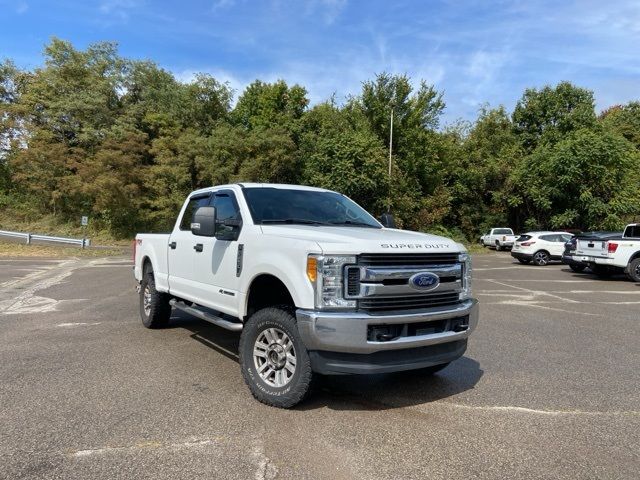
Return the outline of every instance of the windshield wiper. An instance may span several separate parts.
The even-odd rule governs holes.
[[[361,222],[349,220],[344,220],[346,221],[334,222],[328,222],[332,225],[345,225],[362,226],[372,228],[380,228],[379,226],[370,224],[365,222]]]
[[[285,219],[263,219],[260,224],[296,224],[317,225],[329,225],[328,223],[306,219],[290,218]]]

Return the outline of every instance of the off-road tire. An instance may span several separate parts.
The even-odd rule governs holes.
[[[542,250],[535,252],[532,259],[533,264],[537,266],[544,266],[548,265],[548,264],[551,259],[549,253],[543,250]]]
[[[631,280],[635,282],[640,282],[640,257],[633,259],[630,263],[628,269],[628,275]]]
[[[579,273],[583,272],[586,268],[586,265],[574,264],[569,264],[570,269],[574,272]]]
[[[298,330],[296,321],[292,308],[285,306],[264,308],[253,314],[245,324],[240,337],[239,352],[240,365],[243,377],[253,396],[262,403],[279,408],[291,408],[305,399],[311,390],[314,377],[309,356]],[[285,334],[291,341],[295,355],[295,369],[288,383],[281,387],[270,385],[260,375],[254,359],[254,349],[260,336],[269,329],[275,329]]]
[[[144,274],[140,287],[139,302],[139,307],[140,315],[143,325],[148,328],[162,328],[168,324],[171,314],[171,306],[169,303],[170,298],[168,294],[156,290],[153,271],[151,268],[146,268]],[[148,308],[145,308],[145,295],[148,295]]]

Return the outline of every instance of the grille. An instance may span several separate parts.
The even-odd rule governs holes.
[[[428,308],[432,307],[453,305],[459,302],[459,292],[447,292],[445,293],[425,294],[425,295],[405,297],[375,297],[359,300],[359,306],[361,310],[372,313],[390,311]]]
[[[358,264],[366,266],[382,266],[397,267],[422,266],[443,265],[454,264],[458,262],[458,253],[429,253],[427,254],[363,254],[358,257]]]

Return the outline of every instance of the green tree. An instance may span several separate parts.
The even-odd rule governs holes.
[[[554,87],[546,86],[540,90],[532,88],[525,90],[523,96],[517,103],[513,113],[513,121],[515,130],[519,137],[526,152],[530,153],[539,145],[547,143],[556,143],[573,131],[594,126],[596,122],[593,93],[589,90],[577,87],[568,82],[562,82]]]
[[[463,136],[455,131],[450,133],[452,143],[449,168],[449,182],[452,198],[451,213],[448,222],[461,228],[467,235],[475,237],[480,232],[497,225],[506,225],[510,223],[507,193],[508,194],[510,173],[522,160],[522,151],[518,137],[514,134],[512,122],[504,108],[490,109],[484,107],[467,135]]]
[[[634,145],[640,151],[640,102],[636,101],[623,105],[618,105],[605,110],[600,116],[600,122],[606,128],[622,136]]]
[[[524,162],[520,163],[514,173],[514,179],[519,195],[513,197],[512,201],[517,206],[523,206],[530,225],[553,228],[618,229],[622,228],[626,220],[640,209],[640,193],[637,188],[640,183],[640,156],[629,142],[619,136],[606,131],[587,129],[582,129],[571,133],[554,145],[547,145],[539,148]]]

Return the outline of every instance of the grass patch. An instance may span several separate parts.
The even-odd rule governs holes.
[[[90,223],[86,228],[86,232],[80,225],[79,220],[77,224],[65,223],[61,223],[58,218],[52,215],[46,215],[37,219],[30,220],[20,219],[7,211],[0,215],[0,230],[4,230],[43,235],[56,236],[74,238],[82,238],[85,236],[91,240],[92,245],[99,245],[121,247],[126,247],[130,246],[133,238],[129,239],[117,239],[107,231],[96,228],[95,224]]]
[[[32,244],[28,245],[19,243],[2,241],[0,239],[0,257],[52,257],[56,258],[73,257],[97,257],[125,255],[130,254],[127,248],[89,248],[83,249],[76,247],[48,245]]]

